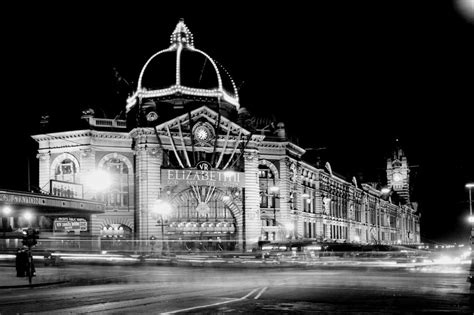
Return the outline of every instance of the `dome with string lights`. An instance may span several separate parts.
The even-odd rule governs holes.
[[[203,99],[214,98],[232,105],[239,109],[239,99],[236,85],[227,71],[220,63],[201,50],[194,47],[193,35],[181,18],[170,37],[171,46],[166,49],[159,51],[150,57],[141,70],[137,86],[137,90],[127,101],[127,112],[140,100],[147,99],[170,99],[174,97],[185,99]]]

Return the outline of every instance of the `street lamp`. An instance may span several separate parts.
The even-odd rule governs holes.
[[[276,201],[278,197],[279,189],[279,187],[277,186],[270,186],[268,189],[269,193],[272,195],[273,201],[273,226],[275,227],[277,226],[276,211]],[[272,235],[273,241],[277,237],[273,237],[276,235],[276,230],[275,230]]]
[[[159,199],[157,200],[156,200],[152,208],[153,213],[159,216],[160,218],[161,231],[162,239],[162,250],[163,252],[164,242],[164,220],[163,218],[168,216],[172,213],[172,208],[171,204],[164,200],[160,199]]]
[[[110,174],[107,171],[101,170],[98,170],[91,172],[85,176],[85,183],[87,187],[91,189],[94,193],[106,191],[111,185],[112,181]]]
[[[473,277],[474,271],[474,257],[473,253],[474,247],[474,219],[472,211],[472,193],[471,191],[473,187],[474,189],[474,183],[469,183],[464,186],[469,189],[469,208],[470,210],[469,221],[471,224],[470,246],[471,252],[470,251],[471,258],[471,262],[470,273],[468,277],[468,281],[473,282],[474,280],[474,275]]]
[[[288,222],[285,224],[285,228],[287,233],[286,237],[289,239],[289,246],[290,252],[292,249],[292,238],[294,230],[294,223],[292,222]]]

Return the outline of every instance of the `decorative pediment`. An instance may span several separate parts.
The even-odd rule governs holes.
[[[188,113],[176,117],[168,121],[162,123],[156,126],[157,133],[161,131],[165,132],[169,129],[171,131],[187,133],[197,124],[216,126],[219,123],[218,131],[218,135],[224,135],[229,134],[229,136],[236,136],[243,135],[247,136],[251,134],[249,131],[225,117],[212,110],[206,106],[203,106]]]

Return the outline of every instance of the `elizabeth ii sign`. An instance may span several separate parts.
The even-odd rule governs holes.
[[[243,172],[226,171],[218,170],[207,170],[185,169],[161,169],[161,185],[166,186],[182,185],[189,186],[193,185],[196,186],[204,186],[202,185],[220,187],[243,187],[245,184],[245,176]]]

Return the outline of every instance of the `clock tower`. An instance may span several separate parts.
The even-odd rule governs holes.
[[[400,144],[397,138],[395,145],[395,147],[391,155],[387,160],[387,180],[388,186],[392,188],[404,201],[406,204],[410,204],[409,187],[409,170],[406,156],[400,145]]]

